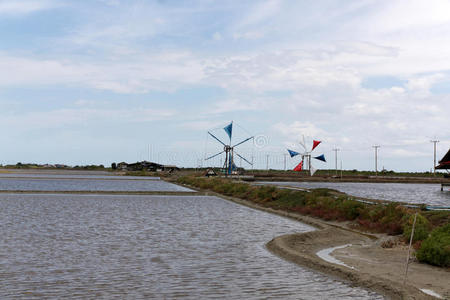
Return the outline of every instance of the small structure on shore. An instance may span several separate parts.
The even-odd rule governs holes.
[[[207,169],[205,173],[204,173],[206,177],[217,176],[217,173],[213,170],[215,169],[210,168],[208,169]]]
[[[439,165],[434,168],[436,169],[444,169],[448,171],[450,174],[450,148],[449,150],[439,162]],[[450,183],[447,182],[447,183],[442,182],[441,185],[441,191],[443,191],[444,186],[450,186]]]
[[[435,169],[446,169],[447,171],[450,170],[450,148],[449,150],[439,162],[439,165],[435,167],[437,168]]]

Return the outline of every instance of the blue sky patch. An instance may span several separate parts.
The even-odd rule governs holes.
[[[399,78],[391,76],[374,76],[370,77],[367,77],[363,80],[361,85],[363,88],[372,89],[388,89],[394,87],[402,87],[408,82],[405,80],[403,80]]]

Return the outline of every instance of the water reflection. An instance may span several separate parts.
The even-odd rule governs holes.
[[[391,201],[405,202],[418,204],[425,203],[431,205],[435,205],[450,206],[450,191],[440,192],[440,184],[420,184],[398,183],[366,183],[344,182],[260,182],[257,184],[270,184],[310,188],[329,188],[341,191],[353,196]]]
[[[196,299],[203,298],[254,299],[268,298],[293,299],[383,299],[374,293],[342,283],[326,276],[304,269],[274,256],[264,248],[264,244],[272,238],[282,234],[312,230],[309,226],[283,218],[237,205],[214,197],[132,196],[106,195],[25,195],[3,194],[0,198],[0,298],[53,298],[77,297],[82,298],[179,298]]]
[[[113,173],[104,172],[100,172],[100,174],[90,174],[87,172],[71,172],[67,171],[59,173],[55,172],[44,172],[32,172],[30,173],[18,172],[0,173],[0,178],[39,178],[46,179],[44,178],[55,179],[99,179],[122,180],[127,180],[131,179],[138,180],[159,180],[161,177],[141,176],[124,176],[116,175]],[[100,175],[104,173],[104,175]]]
[[[20,179],[14,178],[0,178],[0,190],[13,191],[17,190],[26,191],[190,191],[192,190],[160,180],[128,180],[122,179],[118,180],[96,179],[92,180],[80,179],[62,179],[44,178],[40,179],[32,178],[24,178]]]

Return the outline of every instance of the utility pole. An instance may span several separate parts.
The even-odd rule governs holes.
[[[337,160],[337,153],[340,149],[336,147],[337,148],[332,149],[335,153],[335,170],[336,176],[338,175],[338,171]]]
[[[431,141],[434,145],[434,159],[433,170],[433,174],[435,177],[436,157],[436,144],[440,141],[438,140],[431,140],[430,143]]]
[[[266,154],[266,170],[270,169],[269,168],[269,154]]]
[[[377,175],[377,161],[378,157],[377,159],[378,148],[380,148],[380,146],[378,145],[373,145],[375,146],[371,146],[375,149],[375,167],[376,177]]]
[[[287,154],[285,153],[283,154],[284,158],[284,171],[286,171],[286,160]]]

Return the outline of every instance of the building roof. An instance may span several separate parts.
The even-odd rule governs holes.
[[[439,165],[435,167],[437,168],[435,169],[450,169],[450,148],[449,150],[439,162]]]

